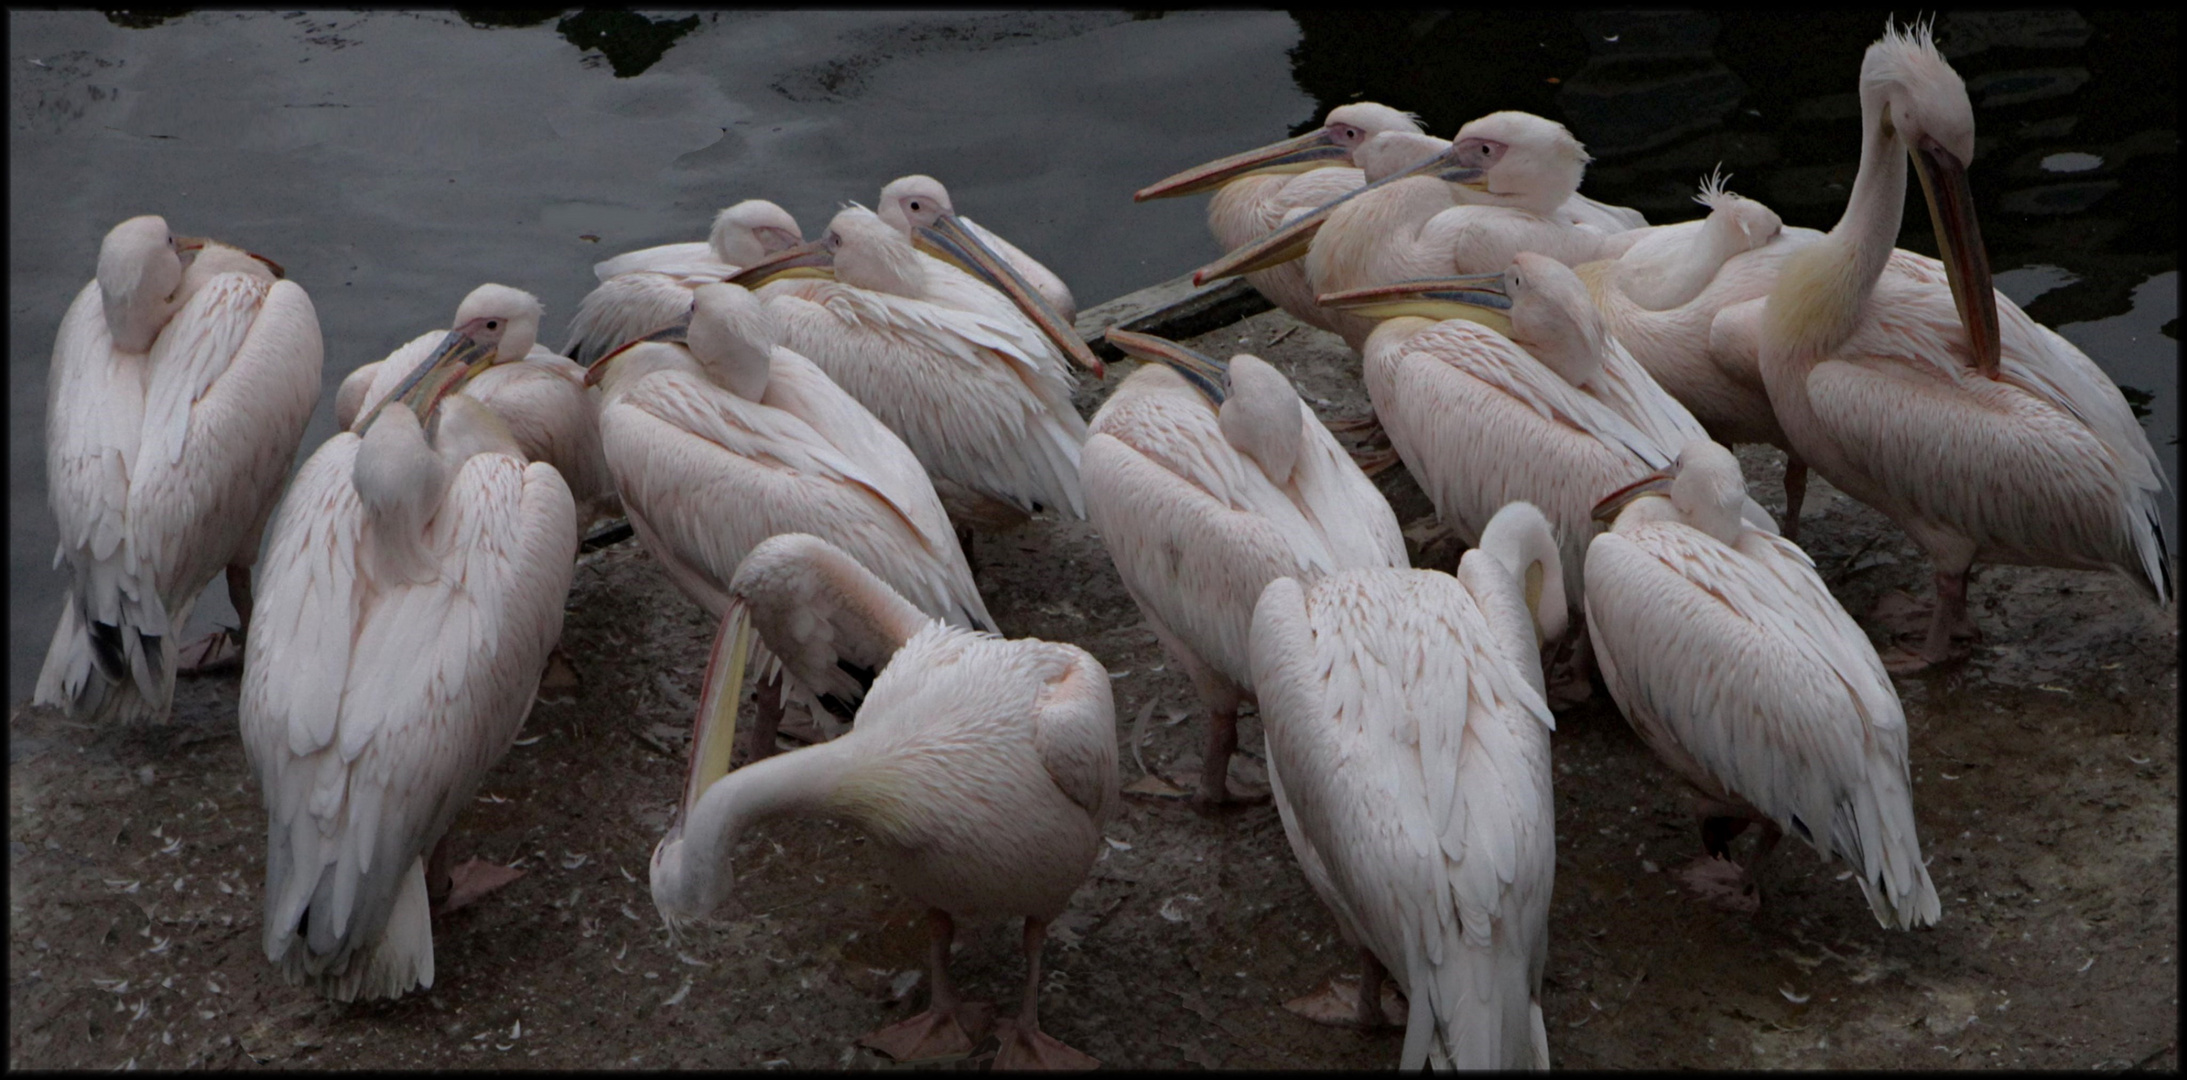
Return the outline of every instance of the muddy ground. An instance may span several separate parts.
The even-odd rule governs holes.
[[[457,831],[455,848],[527,870],[517,883],[436,925],[437,986],[390,1004],[334,1005],[283,983],[258,949],[265,823],[236,732],[236,675],[184,683],[173,724],[155,730],[93,730],[21,705],[10,716],[10,1067],[872,1067],[884,1063],[854,1040],[924,1004],[920,911],[883,882],[856,829],[803,819],[763,826],[737,849],[738,901],[679,950],[668,943],[645,890],[647,859],[679,794],[682,750],[714,625],[629,542],[588,555],[577,575],[563,641],[583,681],[571,700],[543,701]],[[2117,576],[1991,567],[1974,584],[1973,610],[1987,639],[1967,664],[1898,682],[1911,730],[1917,817],[1946,915],[1933,930],[1882,931],[1845,872],[1790,840],[1761,872],[1765,902],[1750,918],[1689,903],[1670,874],[1700,850],[1682,795],[1603,696],[1560,714],[1556,739],[1558,866],[1544,1002],[1554,1063],[1562,1067],[2178,1067],[2177,609],[2158,610]],[[1402,1037],[1316,1026],[1281,1007],[1352,964],[1333,922],[1305,885],[1269,806],[1205,818],[1180,801],[1133,796],[1107,832],[1114,841],[1050,941],[1043,1027],[1114,1067],[1391,1067]],[[1145,768],[1191,786],[1202,727],[1193,693],[1141,624],[1097,539],[1083,523],[1040,521],[1012,534],[979,538],[971,556],[991,609],[1008,634],[1075,641],[1105,662],[1114,681],[1120,741],[1150,707],[1141,747],[1122,756],[1127,785]],[[1862,618],[1887,589],[1927,590],[1927,564],[1895,528],[1816,480],[1804,522],[1810,550],[1845,606]],[[1324,419],[1365,411],[1355,363],[1335,339],[1269,312],[1199,340],[1208,351],[1251,349],[1289,372]],[[998,922],[960,932],[959,985],[1012,1011],[1023,979],[1013,928]],[[1459,547],[1433,536],[1428,502],[1400,467],[1380,481],[1413,539],[1415,565],[1451,568]],[[1743,452],[1756,498],[1779,511],[1781,455]],[[1247,717],[1239,778],[1258,781],[1259,725]]]

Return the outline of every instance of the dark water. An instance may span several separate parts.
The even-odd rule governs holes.
[[[312,294],[326,339],[326,392],[301,454],[332,434],[331,397],[343,374],[448,319],[467,290],[488,279],[532,290],[547,303],[549,344],[591,282],[591,262],[642,245],[702,238],[715,208],[755,195],[782,203],[813,233],[844,200],[871,201],[884,181],[914,171],[941,177],[962,209],[1050,264],[1086,306],[1184,272],[1214,255],[1200,198],[1133,206],[1128,192],[1173,170],[1305,128],[1331,105],[1364,97],[1418,111],[1439,135],[1494,108],[1525,108],[1569,123],[1597,156],[1586,190],[1668,222],[1692,216],[1692,182],[1719,162],[1792,224],[1828,227],[1842,202],[1859,141],[1853,79],[1883,13],[1808,17],[1421,13],[920,13],[844,12],[654,14],[575,10],[475,14],[211,12],[112,20],[94,12],[10,12],[10,701],[27,698],[60,602],[42,460],[45,378],[55,324],[92,271],[99,237],[120,218],[148,212],[275,257]],[[2061,13],[1945,16],[1939,37],[1971,89],[1982,134],[1973,174],[1985,237],[2002,286],[2147,399],[2149,431],[2169,459],[2177,428],[2176,17]],[[200,626],[233,618],[216,584],[199,609]],[[1929,247],[1926,220],[1914,213],[1904,243]]]

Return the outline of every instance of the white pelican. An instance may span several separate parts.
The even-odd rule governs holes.
[[[979,500],[1020,514],[1045,509],[1084,516],[1077,468],[1087,428],[1070,401],[1072,386],[1065,355],[1075,356],[1098,374],[1101,366],[1071,329],[950,214],[914,231],[920,243],[957,264],[947,266],[868,210],[853,206],[835,216],[822,239],[790,249],[732,279],[751,288],[788,276],[762,294],[782,327],[782,344],[807,357],[904,440],[940,488],[968,491]],[[991,290],[964,279],[944,286],[943,278],[984,277]]]
[[[1493,514],[1514,499],[1531,502],[1547,516],[1559,541],[1567,597],[1575,615],[1582,595],[1581,559],[1596,528],[1590,511],[1604,495],[1669,464],[1675,448],[1704,435],[1698,422],[1655,384],[1605,329],[1575,272],[1544,254],[1520,253],[1501,274],[1409,282],[1324,296],[1323,302],[1383,316],[1363,355],[1363,373],[1372,402],[1397,454],[1433,501],[1439,518],[1468,544],[1476,543]],[[1769,520],[1757,505],[1750,510],[1759,522]]]
[[[1790,451],[1763,384],[1751,334],[1737,332],[1739,324],[1760,309],[1741,308],[1765,298],[1787,256],[1823,235],[1811,229],[1784,229],[1778,216],[1760,203],[1727,192],[1718,178],[1705,181],[1698,200],[1712,209],[1707,218],[1613,236],[1612,247],[1627,245],[1621,254],[1576,268],[1611,331],[1666,392],[1688,408],[1713,438],[1723,443],[1765,443]],[[1807,465],[1794,453],[1786,462],[1784,536],[1796,540]]]
[[[1794,451],[1839,489],[1887,514],[1927,551],[1934,563],[1938,600],[1918,651],[1892,650],[1893,667],[1911,670],[1950,658],[1953,636],[1979,636],[1966,610],[1966,574],[1974,560],[2120,571],[2164,604],[2170,592],[2170,560],[2157,515],[2165,473],[2119,390],[2088,357],[1994,292],[1964,173],[1976,139],[1965,85],[1933,47],[1926,28],[1890,29],[1864,56],[1860,85],[1864,131],[1861,164],[1846,211],[1830,234],[1787,259],[1759,321],[1761,371],[1772,404]],[[1908,156],[1920,174],[1944,257],[1942,262],[1893,250],[1903,212]]]
[[[692,745],[691,773],[677,818],[652,854],[651,896],[672,933],[718,906],[732,889],[731,852],[748,827],[777,814],[819,814],[856,824],[874,841],[898,888],[928,906],[932,936],[930,1009],[865,1036],[861,1042],[906,1061],[965,1056],[978,1045],[992,1018],[992,1005],[961,1001],[946,969],[956,920],[979,916],[1023,916],[1027,977],[1022,1011],[1005,1026],[994,1068],[1091,1068],[1099,1063],[1041,1032],[1035,1015],[1047,923],[1062,913],[1102,847],[1102,828],[1118,806],[1117,740],[1108,674],[1090,654],[1068,644],[1003,639],[930,620],[844,552],[814,536],[778,535],[756,547],[730,582],[731,605],[717,639]],[[767,647],[795,671],[834,672],[842,665],[881,666],[850,733],[726,772],[743,669],[754,624]]]
[[[1575,196],[1589,158],[1580,143],[1560,124],[1524,112],[1499,112],[1469,122],[1443,151],[1421,161],[1416,156],[1426,143],[1405,133],[1377,135],[1353,152],[1353,157],[1378,180],[1311,212],[1295,215],[1284,227],[1194,272],[1200,283],[1304,257],[1307,280],[1322,294],[1410,279],[1497,272],[1522,250],[1544,254],[1570,265],[1603,257],[1613,233],[1564,209]]]
[[[663,245],[627,253],[594,265],[600,284],[583,298],[570,325],[564,354],[579,364],[588,365],[619,346],[660,329],[686,321],[693,291],[700,285],[721,280],[776,253],[803,242],[798,224],[788,212],[770,201],[754,199],[740,202],[718,212],[708,242]]]
[[[1270,778],[1287,836],[1310,882],[1365,963],[1357,1014],[1363,1027],[1378,1019],[1384,974],[1395,975],[1410,1002],[1401,1068],[1547,1068],[1550,1062],[1540,1000],[1555,863],[1550,741],[1554,723],[1543,698],[1537,643],[1561,636],[1566,618],[1557,550],[1546,521],[1533,507],[1516,502],[1499,513],[1453,577],[1439,572],[1404,569],[1343,570],[1307,587],[1288,577],[1270,583],[1253,612],[1251,654],[1266,735]]]
[[[559,472],[575,497],[580,530],[598,518],[617,512],[615,491],[600,444],[597,397],[584,386],[584,368],[536,343],[543,307],[533,295],[504,285],[486,284],[474,289],[459,306],[454,322],[458,327],[491,313],[506,318],[493,364],[469,379],[462,393],[491,409],[508,427],[528,461],[546,462]],[[411,340],[380,361],[360,366],[343,380],[336,397],[336,422],[343,430],[362,433],[361,421],[396,392],[397,386],[444,341],[450,331],[435,329]]]
[[[943,217],[953,218],[1024,280],[1055,312],[1067,326],[1076,318],[1076,301],[1060,277],[1003,238],[955,211],[947,189],[936,179],[919,173],[895,179],[880,190],[877,215],[911,239],[920,227],[933,227]]]
[[[1751,904],[1744,880],[1787,830],[1851,866],[1881,925],[1901,928],[1931,924],[1940,917],[1940,903],[1920,852],[1911,800],[1906,722],[1892,684],[1868,638],[1836,602],[1799,546],[1740,520],[1746,489],[1736,459],[1719,444],[1699,439],[1683,448],[1676,466],[1605,499],[1599,514],[1615,523],[1586,553],[1586,616],[1599,665],[1612,696],[1645,743],[1696,790],[1706,855],[1684,876],[1698,887],[1730,885]],[[1743,872],[1728,862],[1728,842],[1752,822],[1762,823],[1762,837]]]
[[[147,214],[116,225],[102,241],[96,277],[77,295],[58,331],[49,374],[46,455],[49,502],[60,528],[55,564],[67,563],[72,582],[35,691],[35,702],[61,706],[77,717],[163,718],[171,705],[179,635],[204,587],[224,569],[231,600],[246,631],[253,610],[250,568],[319,391],[323,341],[308,295],[268,261],[222,244],[172,236],[164,219]]]
[[[1360,188],[1367,180],[1352,161],[1352,150],[1381,132],[1421,133],[1415,116],[1375,102],[1356,102],[1331,109],[1321,127],[1307,134],[1188,169],[1135,192],[1134,202],[1181,196],[1217,189],[1208,209],[1209,230],[1226,251],[1241,248],[1280,227],[1292,216],[1315,209]],[[1321,308],[1301,266],[1286,263],[1245,274],[1249,284],[1296,319],[1346,337],[1363,339],[1372,326],[1368,321]]]
[[[962,627],[995,629],[934,488],[908,447],[805,357],[779,344],[781,332],[773,309],[739,286],[718,283],[700,287],[685,342],[647,339],[604,357],[587,375],[606,392],[600,418],[603,445],[628,518],[643,545],[685,594],[717,616],[728,606],[727,582],[750,551],[765,538],[783,532],[816,533],[845,548],[930,616]],[[773,682],[763,688],[762,715],[752,743],[755,757],[771,753],[780,712]],[[795,679],[796,692],[825,696],[836,688]],[[856,692],[834,692],[841,702],[856,702]]]
[[[303,465],[272,526],[257,631],[247,637],[240,709],[243,741],[269,812],[263,948],[288,978],[340,1000],[397,996],[435,980],[428,891],[439,892],[439,842],[521,727],[562,620],[578,542],[574,502],[559,472],[544,463],[528,464],[506,426],[486,407],[451,390],[490,360],[523,307],[493,307],[457,326],[358,434],[338,432]],[[478,891],[467,866],[457,872],[465,893]]]
[[[1266,583],[1278,577],[1314,578],[1339,569],[1408,566],[1401,530],[1387,502],[1302,403],[1284,375],[1256,357],[1240,353],[1225,366],[1160,338],[1111,330],[1107,338],[1121,349],[1149,360],[1123,382],[1095,417],[1085,459],[1088,515],[1140,610],[1170,656],[1185,669],[1211,716],[1197,799],[1204,805],[1228,800],[1227,765],[1236,744],[1236,711],[1254,684],[1246,650],[1253,603]]]

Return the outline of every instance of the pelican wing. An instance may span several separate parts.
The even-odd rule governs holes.
[[[1303,435],[1300,455],[1292,476],[1292,491],[1298,508],[1321,537],[1334,563],[1342,568],[1404,568],[1410,566],[1401,528],[1387,500],[1318,419],[1301,407]]]
[[[1050,350],[1029,324],[823,281],[800,281],[763,288],[784,328],[783,345],[809,358],[904,440],[929,472],[1025,508],[1052,507],[1084,516],[1077,471],[1087,427],[1070,402],[1070,387],[1059,362],[1043,359]]]
[[[1536,998],[1547,946],[1547,909],[1554,871],[1553,803],[1550,796],[1549,715],[1539,695],[1504,658],[1488,622],[1455,578],[1425,571],[1352,571],[1322,579],[1310,592],[1280,580],[1265,593],[1254,617],[1252,662],[1272,760],[1280,765],[1291,814],[1322,860],[1330,888],[1341,895],[1367,945],[1404,982],[1414,1007],[1401,1066],[1546,1067],[1546,1045]]]
[[[427,529],[426,545],[438,554],[442,573],[431,583],[394,585],[360,579],[360,547],[374,542],[349,479],[360,440],[342,433],[308,462],[276,525],[259,602],[269,630],[249,638],[241,710],[245,745],[261,780],[270,814],[265,950],[293,976],[324,979],[337,997],[392,994],[431,980],[430,939],[406,965],[381,955],[383,933],[418,861],[446,829],[521,728],[549,648],[559,636],[576,543],[573,501],[553,468],[489,452],[464,462]]]
[[[1058,654],[1060,670],[1051,672],[1039,691],[1033,718],[1033,742],[1047,772],[1061,791],[1088,814],[1098,828],[1112,817],[1120,801],[1116,728],[1109,676],[1105,668],[1087,652],[1070,645],[1026,641],[1011,643],[1022,648],[1043,647]]]
[[[1855,867],[1879,921],[1901,927],[1935,921],[1940,909],[1916,840],[1907,765],[1907,731],[1897,696],[1865,635],[1830,595],[1797,545],[1750,529],[1735,551],[1680,523],[1655,522],[1598,537],[1587,554],[1587,619],[1598,659],[1615,698],[1651,746],[1695,782],[1741,797],[1783,828]]]
[[[486,405],[507,425],[527,460],[548,463],[559,471],[583,510],[585,505],[613,495],[613,485],[599,441],[598,396],[583,385],[585,369],[570,360],[536,346],[526,358],[516,363],[495,363],[465,384],[462,392]]]
[[[1579,431],[1656,469],[1668,464],[1682,442],[1665,445],[1619,412],[1611,403],[1597,398],[1568,383],[1505,336],[1467,320],[1445,320],[1405,340],[1404,351],[1429,356],[1496,389],[1543,418]]]
[[[634,273],[648,272],[680,277],[720,280],[737,272],[739,268],[720,262],[707,241],[668,244],[627,252],[594,264],[596,280],[605,283],[618,276]]]
[[[1216,669],[1249,686],[1248,636],[1253,603],[1270,580],[1286,576],[1316,577],[1342,568],[1322,533],[1266,475],[1225,441],[1212,408],[1179,377],[1165,369],[1138,371],[1101,412],[1086,448],[1085,478],[1089,516],[1132,595]]]
[[[142,432],[143,385],[141,371],[127,359],[115,356],[103,312],[101,293],[95,280],[80,292],[62,320],[52,359],[47,416],[47,458],[49,501],[60,528],[56,564],[64,556],[77,565],[77,603],[91,619],[118,626],[122,595],[156,600],[156,586],[124,543],[128,536],[129,478]]]
[[[676,560],[720,591],[751,548],[769,536],[789,532],[811,533],[837,544],[930,616],[961,625],[992,625],[953,537],[931,538],[918,525],[939,510],[899,496],[805,421],[785,411],[743,400],[687,371],[659,371],[644,377],[601,411],[603,445],[626,506],[642,516],[667,549],[656,556]]]
[[[1594,396],[1638,429],[1658,447],[1673,455],[1689,441],[1708,438],[1706,431],[1687,408],[1669,395],[1614,336],[1606,335],[1602,370],[1588,385]]]
[[[569,328],[563,352],[579,364],[588,365],[622,345],[663,329],[689,320],[697,284],[723,280],[728,274],[711,277],[687,277],[645,270],[608,277],[581,300]]]
[[[322,342],[313,306],[300,286],[239,273],[214,276],[167,326],[154,346],[143,439],[131,473],[129,519],[139,556],[155,560],[164,591],[195,592],[226,564],[254,562],[260,532],[273,510],[321,388]]]

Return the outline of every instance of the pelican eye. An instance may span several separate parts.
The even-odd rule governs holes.
[[[915,212],[924,209],[918,199],[912,199],[907,204],[909,209]]]
[[[486,324],[486,329],[491,330],[495,330],[500,328],[501,324],[499,320],[488,320]]]

